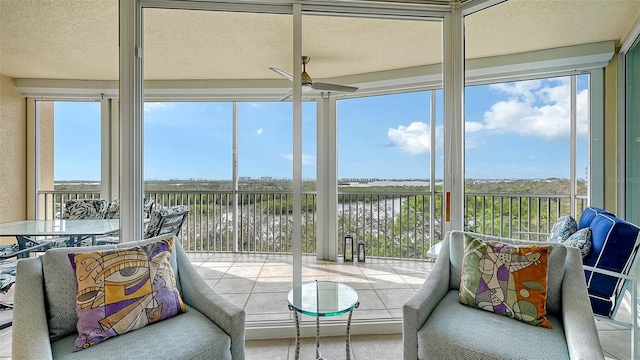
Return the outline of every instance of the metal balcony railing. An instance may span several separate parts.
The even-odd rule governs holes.
[[[292,254],[293,225],[292,220],[292,193],[288,191],[194,191],[147,191],[144,196],[154,199],[156,208],[177,205],[188,205],[190,209],[189,216],[180,233],[182,244],[187,252],[232,252]],[[358,241],[365,241],[367,256],[372,257],[406,259],[425,259],[428,248],[443,238],[442,193],[436,193],[433,200],[428,192],[390,192],[339,192],[337,213],[338,219],[338,252],[342,253],[342,238],[349,233]],[[572,197],[565,195],[479,194],[466,193],[465,198],[465,228],[470,231],[509,238],[517,231],[548,232],[559,215],[570,213]],[[316,246],[317,197],[315,192],[304,192],[302,196],[302,253],[314,254]],[[59,217],[62,212],[62,203],[71,198],[100,198],[99,191],[74,192],[70,191],[40,191],[39,196],[40,218],[51,219]],[[582,197],[574,198],[577,218],[587,205],[587,199]]]

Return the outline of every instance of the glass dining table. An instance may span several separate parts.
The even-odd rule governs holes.
[[[83,240],[91,238],[92,244],[95,244],[95,240],[97,236],[110,235],[117,233],[119,229],[119,219],[67,220],[69,219],[58,219],[54,220],[23,220],[4,223],[0,223],[0,237],[16,236],[20,251],[32,248],[37,251],[45,251],[52,242],[62,237],[70,239],[69,243],[73,246],[79,245]],[[30,256],[28,251],[22,252],[17,256],[21,258]]]

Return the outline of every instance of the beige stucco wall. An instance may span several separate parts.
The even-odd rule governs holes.
[[[605,97],[604,104],[604,171],[605,178],[604,201],[605,208],[616,213],[617,209],[617,136],[618,101],[617,97],[618,91],[618,84],[617,80],[618,72],[618,55],[615,53],[609,64],[605,69],[604,78],[605,84],[604,93]]]
[[[3,222],[26,219],[26,204],[27,200],[26,191],[27,176],[26,163],[26,100],[18,93],[13,84],[13,79],[0,73],[0,222]],[[7,240],[0,238],[0,242]]]
[[[25,219],[26,213],[26,178],[27,174],[26,167],[26,151],[27,147],[26,140],[26,101],[14,87],[12,78],[0,74],[0,122],[2,131],[0,133],[0,222]]]

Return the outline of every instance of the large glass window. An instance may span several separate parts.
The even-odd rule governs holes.
[[[572,77],[549,78],[487,85],[472,86],[465,88],[465,159],[466,225],[469,230],[510,237],[512,232],[518,230],[547,232],[553,223],[560,215],[571,214],[573,201],[580,206],[575,212],[580,212],[587,203],[588,155],[589,103],[588,75],[581,75],[577,80],[577,86],[572,86]],[[576,100],[575,125],[572,128],[572,91]],[[572,150],[572,138],[576,140]]]
[[[43,219],[59,218],[62,214],[62,203],[71,198],[89,198],[100,197],[101,165],[101,104],[97,102],[67,101],[37,101],[36,114],[39,123],[38,134],[38,202],[39,208],[37,216]]]
[[[408,91],[405,85],[383,83],[386,90],[359,89],[354,93],[359,97],[342,99],[340,92],[329,94],[337,98],[337,116],[338,240],[348,234],[365,243],[367,253],[373,256],[400,258],[425,258],[430,245],[441,233],[440,221],[436,217],[436,202],[441,204],[441,194],[436,195],[436,177],[441,177],[442,159],[436,160],[436,150],[442,147],[443,125],[435,121],[435,95],[430,91],[424,91],[430,85],[425,80],[429,71],[441,72],[442,54],[442,22],[380,19],[334,18],[330,29],[311,31],[305,28],[309,38],[308,42],[316,47],[349,33],[360,52],[356,60],[337,56],[326,64],[326,72],[335,76],[359,74],[362,79],[375,78],[374,69],[395,69],[399,78],[413,78],[411,86],[423,91]],[[339,253],[343,253],[342,243],[338,242]],[[367,28],[368,32],[359,32],[358,28]]]
[[[185,204],[189,206],[191,219],[183,228],[184,245],[188,250],[211,251],[233,251],[233,231],[232,162],[233,122],[232,103],[226,102],[146,102],[144,110],[145,195],[154,200],[156,208]]]
[[[640,104],[638,100],[640,92],[640,39],[638,39],[626,55],[626,133],[626,175],[624,180],[626,195],[626,216],[628,220],[636,224],[640,224],[640,204],[638,200],[640,197],[640,166],[638,162],[640,155]]]
[[[437,105],[432,100],[432,91],[418,92],[343,100],[338,101],[338,158],[339,198],[338,211],[341,229],[344,234],[355,233],[367,243],[373,256],[423,258],[429,247],[432,226],[439,240],[441,233],[440,222],[436,220],[437,214],[431,212],[431,187],[438,191],[436,208],[441,215],[441,183],[442,173],[442,159],[436,159],[435,152],[442,149],[442,117],[435,125],[431,110]],[[433,160],[437,163],[436,172],[432,174],[430,165]]]
[[[54,181],[60,182],[76,181],[94,185],[100,183],[101,145],[101,111],[99,102],[68,102],[58,101],[53,104],[54,153]],[[46,117],[46,111],[41,107],[41,123]]]
[[[145,115],[145,172],[146,189],[154,189],[151,185],[155,182],[165,185],[170,181],[181,182],[188,180],[196,186],[201,186],[205,183],[208,190],[231,190],[232,158],[232,104],[220,102],[147,102],[144,109]],[[184,183],[174,186],[188,186]]]
[[[291,192],[293,159],[292,132],[292,104],[288,102],[238,102],[238,172],[239,204],[239,237],[243,251],[288,253],[292,252],[293,227],[291,214],[293,209]],[[303,253],[315,253],[315,214],[316,152],[316,122],[315,102],[304,102],[303,107],[302,130],[302,157],[303,191],[302,205],[305,210],[303,218]]]

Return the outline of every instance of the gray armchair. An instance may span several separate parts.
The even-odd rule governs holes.
[[[415,295],[403,307],[403,343],[404,359],[468,359],[472,358],[495,359],[604,359],[585,283],[580,252],[577,248],[569,248],[562,245],[493,237],[453,230],[444,239],[434,267],[425,282]],[[552,329],[535,326],[504,316],[460,304],[458,293],[461,280],[465,233],[484,240],[493,240],[517,244],[530,244],[553,245],[548,262],[547,307],[547,319],[552,323]]]
[[[96,251],[98,247],[67,248],[53,249],[36,258],[18,260],[13,319],[12,354],[14,359],[114,359],[125,358],[148,359],[244,359],[245,327],[245,311],[231,303],[206,284],[191,264],[180,244],[176,242],[170,259],[175,275],[178,288],[188,311],[179,315],[122,335],[111,338],[97,345],[78,352],[72,352],[77,335],[76,326],[77,321],[75,299],[76,294],[74,274],[67,255],[71,252]],[[135,243],[100,246],[99,250],[127,247]],[[169,234],[145,240],[136,243],[142,245],[159,239],[174,236]]]

